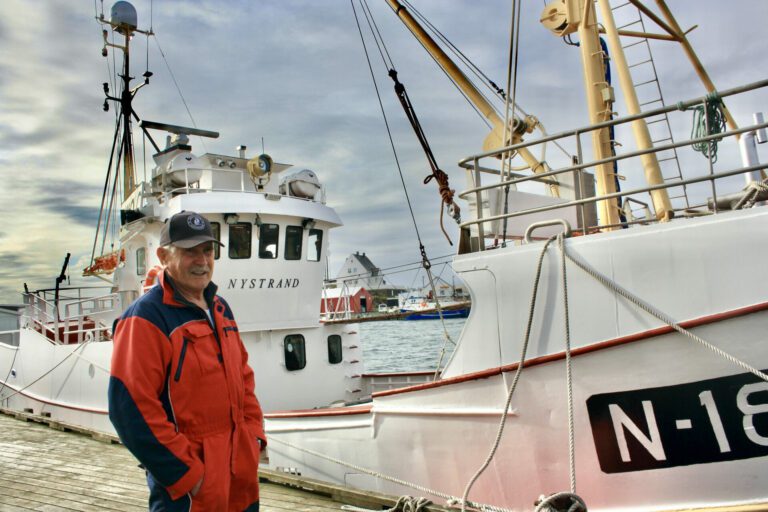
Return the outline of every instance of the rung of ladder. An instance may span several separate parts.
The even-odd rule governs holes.
[[[641,21],[640,19],[639,19],[632,22],[625,24],[621,26],[617,27],[617,30],[620,30],[630,26],[635,25],[642,22]]]
[[[646,125],[649,125],[657,123],[666,121],[666,119],[664,118],[663,118],[655,120],[646,122]]]
[[[641,39],[639,40],[634,42],[626,45],[621,47],[624,49],[630,48],[637,45],[642,44],[646,42],[645,39]]]
[[[657,82],[659,81],[655,78],[653,79],[642,82],[633,84],[634,87],[638,87],[652,83]]]
[[[641,107],[647,105],[655,103],[658,103],[662,101],[661,99],[655,99],[657,100],[652,100],[647,102],[641,103],[640,104]]]
[[[651,142],[654,144],[662,142],[672,141],[673,140],[672,137],[665,137],[667,138],[663,138],[652,140]]]
[[[675,157],[666,157],[668,158],[658,159],[656,160],[660,163],[665,161],[674,160],[677,158]]]
[[[624,3],[612,8],[612,11],[615,11],[624,7],[630,4],[630,2],[626,2]]]
[[[636,67],[641,65],[644,64],[652,62],[652,59],[648,59],[628,66],[630,68]]]

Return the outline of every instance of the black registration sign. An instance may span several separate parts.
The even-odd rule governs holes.
[[[749,373],[679,385],[593,395],[586,402],[600,467],[606,473],[628,472],[768,456],[768,383]]]

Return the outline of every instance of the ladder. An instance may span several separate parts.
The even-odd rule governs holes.
[[[665,106],[663,95],[648,38],[620,37],[642,112]],[[646,32],[643,15],[638,8],[628,1],[612,8],[618,31],[624,29],[642,32]],[[671,126],[667,112],[646,119],[653,145],[674,144]],[[682,181],[683,177],[677,152],[675,148],[656,153],[664,182]],[[684,210],[690,208],[686,185],[668,188],[669,197],[675,210]]]

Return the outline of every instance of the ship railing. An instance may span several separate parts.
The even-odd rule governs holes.
[[[336,279],[332,281],[324,281],[321,298],[322,302],[321,313],[320,317],[321,321],[338,320],[347,320],[352,318],[352,310],[350,298],[350,289],[347,281],[343,280],[338,296],[329,296],[328,290],[337,288],[329,288],[329,285],[337,285]]]
[[[25,316],[28,327],[44,335],[52,342],[58,344],[82,343],[86,341],[105,341],[111,338],[110,327],[99,316],[112,312],[116,309],[118,299],[116,294],[109,294],[93,296],[82,296],[87,290],[92,291],[102,287],[61,288],[58,304],[55,299],[50,299],[50,294],[53,290],[40,290],[24,294]]]
[[[610,228],[621,228],[658,222],[647,201],[635,197],[648,198],[650,192],[709,182],[709,198],[701,204],[674,211],[685,216],[716,215],[733,196],[718,198],[717,181],[730,177],[749,174],[756,175],[768,168],[768,164],[758,164],[733,167],[723,171],[715,171],[713,158],[708,157],[708,172],[699,176],[633,188],[596,196],[583,185],[593,178],[586,170],[598,166],[691,146],[721,143],[726,139],[737,139],[740,135],[768,128],[768,122],[761,122],[724,132],[656,146],[648,149],[629,151],[607,158],[584,162],[583,137],[596,130],[612,128],[666,113],[687,110],[698,105],[706,107],[707,97],[694,99],[597,124],[589,125],[467,157],[459,161],[459,166],[466,170],[474,187],[461,191],[459,196],[468,200],[473,211],[473,218],[460,224],[463,232],[459,253],[487,250],[485,240],[489,238],[523,240],[522,228],[542,219],[542,213],[559,212],[549,219],[564,218],[563,209],[572,216],[577,226],[576,234],[587,234]],[[570,165],[540,173],[503,172],[484,162],[501,158],[523,148],[530,149],[551,142],[561,141],[567,139],[576,140],[577,156]],[[549,186],[557,185],[563,176],[570,180],[576,197],[517,209],[513,204],[499,214],[500,204],[492,208],[489,193],[505,194],[510,187],[529,182],[536,182]],[[618,224],[599,223],[595,213],[597,204],[602,201],[613,201],[624,198],[624,219]],[[768,86],[768,79],[718,92],[720,98],[737,95]],[[625,213],[632,208],[628,201],[643,206],[647,213],[644,218]],[[500,223],[512,223],[514,218],[521,233],[512,233],[512,229],[502,234],[498,233]],[[493,183],[482,184],[483,175],[492,175]]]

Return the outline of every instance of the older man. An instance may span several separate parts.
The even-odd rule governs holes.
[[[131,305],[116,323],[109,389],[109,416],[120,438],[146,470],[150,492],[149,509],[153,512],[178,510],[248,512],[258,511],[258,464],[260,447],[266,443],[262,412],[254,392],[254,374],[247,362],[247,355],[231,310],[211,281],[214,264],[214,244],[220,244],[213,236],[209,221],[197,213],[185,211],[174,215],[162,229],[157,254],[164,268],[158,284]]]

